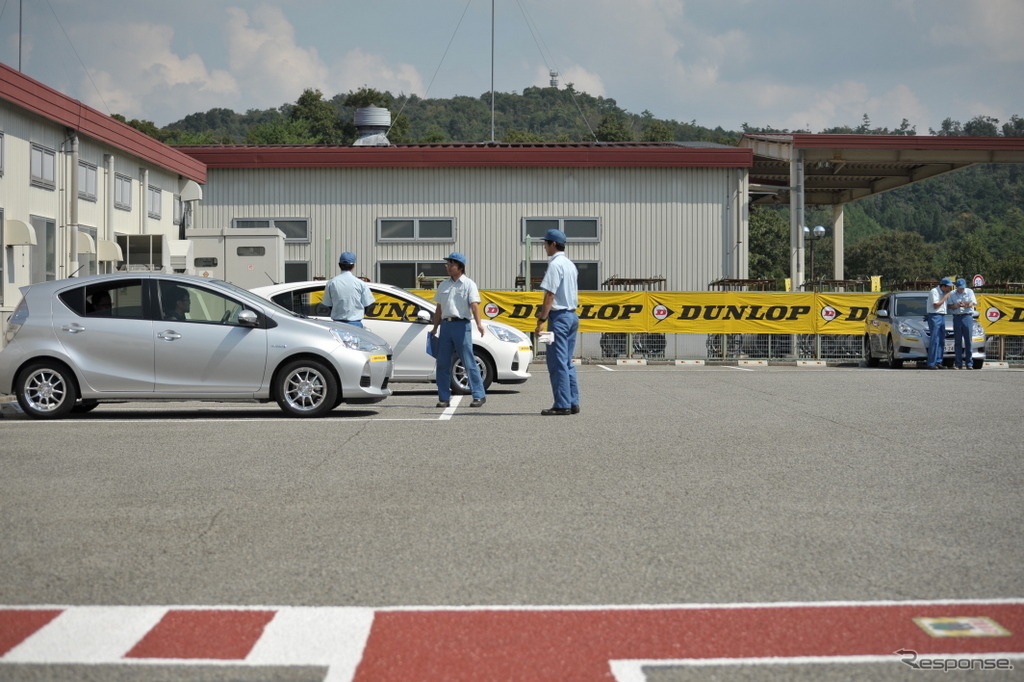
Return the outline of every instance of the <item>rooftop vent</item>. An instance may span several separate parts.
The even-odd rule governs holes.
[[[352,146],[390,146],[386,134],[391,125],[391,115],[389,109],[377,107],[366,107],[355,110],[354,122],[357,129],[357,138]]]

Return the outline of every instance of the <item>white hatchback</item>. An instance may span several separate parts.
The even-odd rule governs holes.
[[[375,297],[375,303],[363,322],[365,327],[388,342],[394,352],[394,369],[393,382],[433,382],[435,378],[435,361],[426,351],[426,337],[436,305],[430,301],[399,287],[371,282],[369,286]],[[530,378],[528,367],[533,358],[533,348],[527,335],[510,325],[483,319],[485,335],[481,338],[473,328],[474,353],[486,388],[493,382],[501,384],[520,384]],[[328,309],[321,305],[326,281],[315,280],[280,284],[255,288],[251,291],[299,314],[315,318],[330,319]],[[453,365],[451,379],[452,391],[458,394],[469,394],[470,390],[464,366],[457,358]]]

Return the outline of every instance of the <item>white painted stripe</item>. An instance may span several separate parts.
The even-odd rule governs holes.
[[[167,611],[167,607],[122,606],[118,607],[81,606],[69,608],[52,621],[10,651],[2,658],[6,662],[60,663],[103,663],[116,662],[120,659],[157,624]]]
[[[599,364],[596,366],[607,371],[611,372],[618,371],[613,368],[611,368],[605,365]]]
[[[457,407],[461,403],[462,395],[458,396],[452,396],[449,407],[444,409],[438,420],[450,420],[453,416]]]
[[[346,682],[353,679],[371,630],[374,616],[374,609],[355,607],[292,607],[279,610],[244,662],[248,665],[327,665],[328,672],[325,682]]]
[[[732,658],[676,659],[655,659],[615,660],[609,661],[610,669],[616,682],[646,682],[647,678],[643,671],[644,668],[661,668],[684,667],[697,668],[723,666],[791,665],[854,664],[892,664],[901,662],[901,658],[894,654],[882,656],[877,655],[776,657]],[[1017,652],[1012,653],[984,653],[922,654],[922,658],[954,660],[986,660],[1005,659],[1020,660],[1024,659],[1024,654]]]

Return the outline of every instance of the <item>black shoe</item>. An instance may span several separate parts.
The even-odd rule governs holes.
[[[568,415],[572,414],[571,408],[557,408],[553,407],[553,408],[541,410],[541,414],[544,416],[557,416]]]
[[[447,408],[451,405],[449,401],[438,401],[435,407],[440,408]]]
[[[480,407],[486,402],[486,398],[481,398],[479,399],[475,399],[470,403],[470,407]]]
[[[572,405],[570,409],[571,414],[579,414],[580,412],[580,406],[578,405]]]

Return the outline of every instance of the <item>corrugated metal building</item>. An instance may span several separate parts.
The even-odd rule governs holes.
[[[444,276],[443,257],[455,249],[467,254],[467,273],[484,289],[512,289],[525,276],[529,259],[535,277],[547,262],[538,240],[527,255],[526,236],[539,237],[552,225],[564,229],[570,240],[567,253],[581,269],[581,289],[599,289],[608,278],[664,278],[668,290],[704,290],[710,281],[724,277],[744,278],[747,272],[748,178],[753,156],[749,149],[700,144],[622,143],[511,145],[485,144],[360,147],[225,146],[179,148],[206,165],[209,179],[202,202],[196,208],[194,228],[276,227],[285,233],[286,277],[290,281],[335,275],[337,254],[348,249],[358,254],[357,272],[372,279],[414,288],[429,283],[429,276]]]

